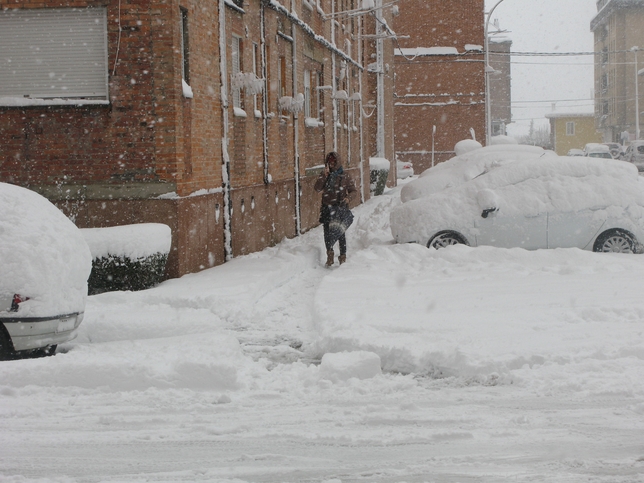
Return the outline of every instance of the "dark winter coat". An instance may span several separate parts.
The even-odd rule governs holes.
[[[348,208],[348,199],[350,194],[356,192],[356,188],[353,180],[350,175],[344,172],[342,167],[338,165],[334,171],[330,172],[327,177],[323,171],[319,176],[313,188],[318,192],[322,192],[322,202],[320,218],[321,223],[329,223],[329,206],[334,206],[343,205]]]

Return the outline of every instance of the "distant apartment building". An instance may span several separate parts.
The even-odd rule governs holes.
[[[595,112],[597,127],[602,133],[604,142],[622,142],[635,139],[638,122],[642,122],[641,113],[644,104],[642,76],[637,74],[644,68],[644,0],[598,0],[597,5],[597,14],[591,21],[590,28],[594,35],[595,69]],[[638,104],[640,113],[635,112]]]
[[[398,4],[400,15],[394,18],[394,29],[399,36],[395,50],[394,127],[397,160],[413,162],[416,172],[420,172],[436,163],[448,159],[454,155],[453,148],[458,141],[474,137],[484,143],[485,139],[484,4],[484,0],[464,0],[454,1],[432,0],[400,0]]]

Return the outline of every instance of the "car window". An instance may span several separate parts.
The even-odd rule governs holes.
[[[640,153],[644,153],[644,145],[641,145],[637,147],[638,152]]]

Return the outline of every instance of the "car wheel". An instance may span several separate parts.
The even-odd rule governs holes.
[[[592,251],[599,252],[631,253],[634,253],[636,244],[635,237],[625,230],[610,230],[601,234],[596,240]]]
[[[446,247],[451,245],[462,244],[469,245],[466,240],[463,236],[456,232],[450,231],[445,231],[439,233],[432,238],[427,244],[428,248],[433,248],[437,249]]]
[[[12,343],[3,325],[0,323],[0,361],[7,360],[11,360],[15,358],[15,354]]]

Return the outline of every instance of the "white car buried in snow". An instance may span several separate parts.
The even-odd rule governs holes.
[[[644,238],[644,183],[634,166],[619,161],[596,158],[546,156],[539,159],[520,160],[496,167],[465,183],[400,205],[393,209],[390,216],[391,230],[396,243],[414,242],[437,248],[460,243],[472,246],[487,245],[506,248],[515,247],[530,249],[575,247],[593,251],[642,253]]]
[[[534,159],[549,156],[554,154],[546,151],[540,147],[521,145],[516,145],[500,144],[474,149],[452,158],[422,172],[419,178],[405,185],[401,191],[401,201],[406,202],[423,197],[447,188],[457,186],[472,179],[497,166],[524,159]]]
[[[0,360],[13,358],[21,353],[38,352],[45,354],[54,354],[57,345],[74,338],[83,316],[87,292],[87,280],[90,274],[92,261],[89,249],[80,231],[68,218],[46,199],[33,191],[9,184],[0,183]]]

